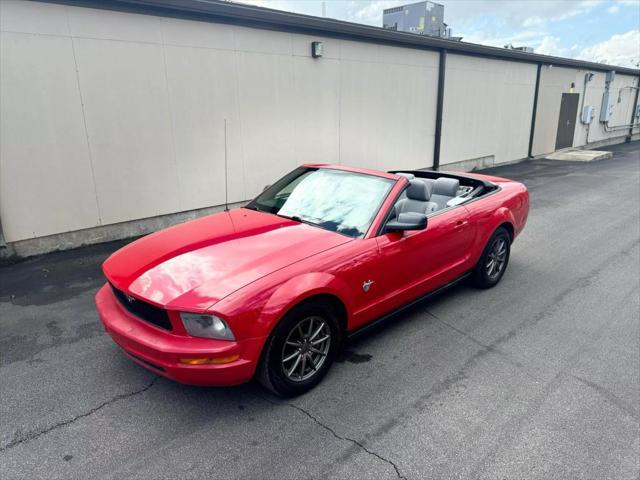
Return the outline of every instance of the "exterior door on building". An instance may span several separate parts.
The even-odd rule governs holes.
[[[563,93],[561,101],[555,149],[557,150],[565,148],[572,147],[576,123],[578,105],[579,103],[579,93]]]

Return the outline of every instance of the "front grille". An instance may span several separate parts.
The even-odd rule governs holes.
[[[170,321],[166,310],[156,307],[148,303],[133,297],[127,295],[123,292],[111,285],[114,294],[116,298],[125,309],[142,320],[169,331],[172,331],[172,325]]]

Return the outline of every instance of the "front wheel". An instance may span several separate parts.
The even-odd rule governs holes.
[[[292,309],[277,326],[267,342],[260,366],[259,375],[260,382],[268,389],[281,396],[288,397],[299,395],[315,387],[322,379],[329,369],[335,358],[341,338],[339,325],[335,314],[331,308],[319,301],[310,301]]]
[[[500,227],[493,234],[487,243],[480,259],[473,272],[473,278],[475,286],[482,288],[490,288],[496,285],[503,276],[508,264],[510,253],[511,238],[506,228]]]

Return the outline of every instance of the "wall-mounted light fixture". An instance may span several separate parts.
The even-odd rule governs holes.
[[[324,51],[323,43],[318,41],[315,41],[311,43],[311,53],[313,58],[319,58],[323,56],[323,49]]]

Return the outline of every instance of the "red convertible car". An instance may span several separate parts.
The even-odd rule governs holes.
[[[108,281],[96,295],[97,310],[107,332],[131,359],[156,373],[183,383],[201,385],[234,385],[257,377],[266,387],[283,396],[299,395],[315,386],[327,372],[345,338],[468,276],[481,289],[498,284],[508,264],[511,244],[526,224],[529,206],[528,191],[521,183],[485,175],[419,171],[386,172],[332,165],[304,165],[285,176],[244,207],[196,219],[146,236],[122,248],[106,260],[102,268]]]

